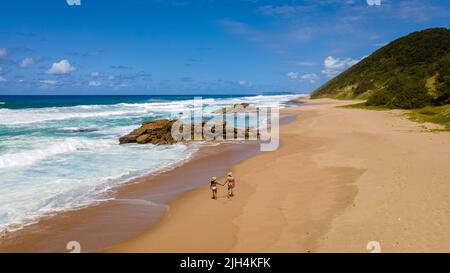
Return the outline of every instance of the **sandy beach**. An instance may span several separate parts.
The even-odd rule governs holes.
[[[322,99],[310,101],[305,106],[285,109],[284,113],[298,115],[295,120],[281,128],[281,146],[277,151],[259,154],[243,161],[231,168],[237,180],[236,196],[231,199],[226,198],[226,188],[220,188],[218,201],[210,199],[208,184],[190,191],[170,203],[170,207],[161,221],[133,239],[109,248],[108,252],[368,252],[366,246],[369,241],[379,241],[382,252],[441,252],[450,250],[450,236],[447,231],[450,220],[450,175],[448,164],[450,160],[450,138],[448,133],[431,133],[418,124],[405,119],[400,111],[376,111],[336,108],[336,106],[355,102]]]

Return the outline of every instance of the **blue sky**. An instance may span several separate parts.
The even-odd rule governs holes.
[[[293,0],[289,1],[249,0],[81,0],[81,5],[68,5],[66,0],[10,0],[2,2],[0,12],[0,94],[216,94],[278,92],[310,92],[331,78],[390,41],[411,32],[433,27],[450,27],[450,0],[439,1],[421,0],[381,0],[381,5],[368,5],[367,0]]]

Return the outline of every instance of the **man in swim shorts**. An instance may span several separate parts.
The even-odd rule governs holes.
[[[230,197],[234,196],[234,192],[233,191],[235,187],[236,183],[235,179],[230,171],[227,176],[226,181],[225,183],[228,184],[228,197]]]

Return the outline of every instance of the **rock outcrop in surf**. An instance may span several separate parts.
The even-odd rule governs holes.
[[[222,121],[203,121],[197,124],[184,124],[178,120],[160,119],[145,122],[138,128],[126,135],[119,138],[119,143],[122,144],[132,143],[145,144],[149,143],[157,145],[162,144],[173,144],[178,142],[201,141],[218,141],[234,139],[235,140],[255,140],[259,139],[260,135],[259,131],[255,128],[248,128],[244,129],[227,126],[226,122]],[[178,126],[174,130],[173,126]],[[175,130],[175,134],[171,132]]]
[[[120,137],[119,140],[120,144],[132,143],[147,144],[145,143],[160,144],[172,144],[176,142],[173,138],[171,134],[171,128],[175,120],[162,119],[156,120],[144,122],[141,127],[132,131],[132,132],[127,135]]]
[[[259,109],[253,106],[248,103],[240,103],[238,104],[234,104],[233,106],[229,107],[224,107],[213,112],[213,113],[217,114],[221,114],[221,113],[225,114],[242,113],[251,112],[255,112]]]

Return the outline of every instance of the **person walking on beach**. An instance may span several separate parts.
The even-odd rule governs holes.
[[[234,192],[233,191],[235,187],[236,182],[234,177],[233,176],[232,172],[229,172],[227,176],[226,181],[227,182],[223,183],[228,185],[228,197],[230,197],[234,196]]]
[[[212,177],[210,181],[210,188],[212,192],[212,199],[217,199],[217,186],[219,183],[218,184],[217,179],[216,177]]]

